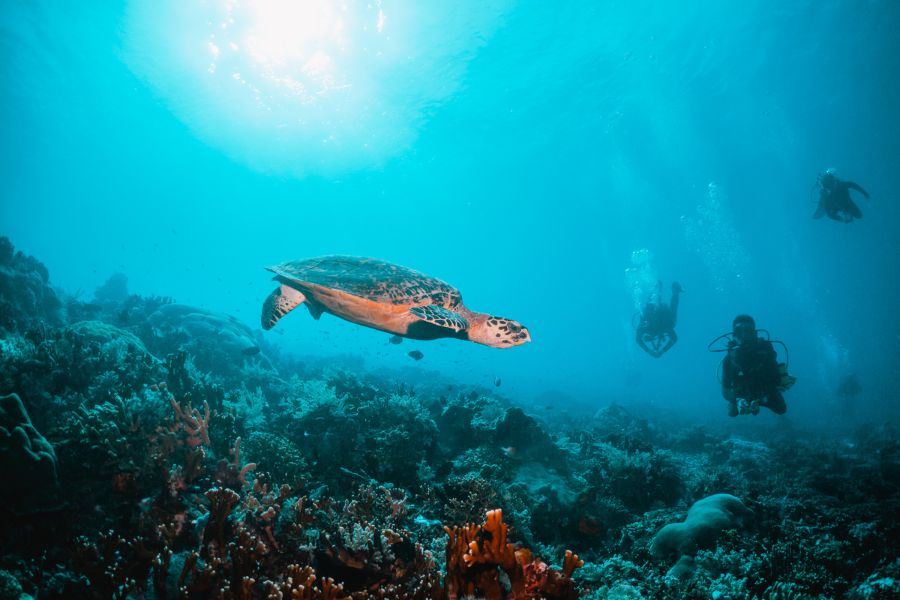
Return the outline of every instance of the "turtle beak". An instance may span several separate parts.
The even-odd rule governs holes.
[[[514,345],[520,345],[531,341],[530,333],[526,326],[510,323],[509,328],[511,334],[511,338]]]

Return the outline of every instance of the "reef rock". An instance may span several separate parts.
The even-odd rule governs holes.
[[[83,345],[95,344],[103,347],[112,346],[120,346],[145,355],[150,353],[139,338],[133,334],[109,324],[97,320],[93,321],[81,321],[70,326],[66,331],[66,339],[77,340]]]
[[[153,339],[149,344],[161,355],[184,350],[193,356],[195,364],[203,370],[224,375],[231,371],[235,364],[241,365],[246,358],[254,358],[263,362],[268,367],[268,360],[260,354],[260,350],[252,330],[234,317],[183,304],[172,303],[161,306],[149,316],[148,320],[153,329]]]
[[[24,331],[43,322],[58,326],[62,322],[61,311],[62,304],[54,291],[49,284],[49,272],[43,264],[33,257],[16,250],[8,237],[0,237],[0,329],[8,331]]]

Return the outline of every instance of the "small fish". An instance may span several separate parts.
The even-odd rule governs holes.
[[[496,387],[500,387],[502,382],[500,377],[496,377],[494,381],[494,384]]]
[[[553,410],[554,408],[554,406],[552,405],[546,405],[545,408],[545,410]]]
[[[261,349],[257,346],[253,346],[245,348],[241,351],[243,355],[248,356],[252,356],[260,353]]]
[[[509,446],[507,447],[503,447],[502,449],[504,453],[507,456],[511,458],[515,457],[517,453],[517,448],[513,446]]]
[[[402,343],[403,339],[401,336],[397,335],[391,335],[388,341],[391,344],[396,345]]]
[[[408,353],[408,356],[412,358],[417,361],[423,359],[424,355],[421,351],[417,350],[413,350]]]

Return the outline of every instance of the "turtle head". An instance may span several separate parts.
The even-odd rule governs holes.
[[[471,320],[467,333],[468,340],[496,348],[507,348],[520,345],[531,341],[530,333],[527,328],[520,323],[510,319],[485,314]]]

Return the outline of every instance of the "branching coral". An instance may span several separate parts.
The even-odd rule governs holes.
[[[447,571],[445,592],[449,600],[478,595],[490,600],[497,600],[511,597],[517,600],[531,598],[568,599],[577,597],[571,578],[572,571],[584,563],[567,550],[562,573],[555,571],[534,557],[527,549],[516,551],[513,545],[507,541],[508,527],[503,521],[501,509],[487,512],[485,524],[479,526],[471,523],[461,526],[444,528],[448,536],[447,547]]]
[[[205,493],[206,498],[210,501],[209,514],[203,533],[203,538],[211,549],[211,553],[214,555],[223,553],[226,546],[226,527],[228,523],[228,518],[235,506],[240,501],[240,496],[231,490],[224,488],[212,488]]]
[[[321,588],[316,585],[317,576],[311,567],[292,564],[287,567],[287,571],[283,580],[277,583],[270,581],[264,582],[267,600],[350,600],[350,596],[344,593],[342,585],[335,583],[333,579],[327,577],[321,581]]]
[[[215,478],[219,483],[224,485],[246,487],[250,485],[247,479],[248,474],[256,469],[257,465],[254,463],[241,464],[241,437],[236,438],[234,446],[230,452],[233,457],[233,461],[229,462],[222,458],[217,464]]]
[[[142,539],[127,539],[112,532],[99,535],[96,544],[81,536],[76,541],[74,560],[79,570],[90,582],[97,597],[121,599],[131,597],[135,590],[142,589],[154,562],[154,555],[146,546]]]
[[[210,408],[208,403],[204,402],[203,413],[192,407],[189,400],[183,408],[171,395],[170,403],[175,413],[173,427],[175,432],[182,431],[185,435],[185,443],[191,448],[196,448],[197,446],[210,444],[209,433]]]

